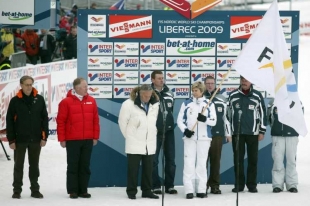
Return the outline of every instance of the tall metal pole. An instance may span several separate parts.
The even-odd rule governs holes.
[[[152,10],[155,10],[155,0],[151,0],[152,6]]]
[[[88,0],[88,9],[90,9],[90,0]]]
[[[289,10],[292,10],[292,0],[290,0],[289,6]]]
[[[144,10],[148,10],[148,0],[144,0]]]

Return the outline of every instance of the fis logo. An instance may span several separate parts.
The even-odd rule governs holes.
[[[150,80],[151,75],[149,74],[145,75],[143,74],[139,75],[141,76],[143,82],[146,82],[149,78]]]
[[[96,88],[89,87],[91,88],[88,89],[92,92],[95,92],[99,90],[100,89],[96,87]]]
[[[93,17],[90,19],[96,22],[98,22],[102,20],[103,18],[102,17],[96,18],[97,17]]]
[[[94,64],[98,62],[100,60],[98,58],[94,59],[90,58],[89,61]]]
[[[92,46],[94,45],[89,45],[89,48],[91,53],[97,50],[98,49],[98,45]]]
[[[172,73],[168,73],[167,75],[169,78],[173,78],[177,76],[177,74],[176,73],[170,74]]]
[[[125,76],[125,73],[116,73],[115,76],[119,78],[121,78]]]

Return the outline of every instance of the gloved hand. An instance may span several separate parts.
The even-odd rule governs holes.
[[[191,138],[194,134],[196,132],[192,131],[188,130],[190,129],[185,129],[184,134],[187,138]]]
[[[207,119],[206,116],[202,115],[203,114],[199,113],[197,119],[198,121],[202,122],[206,122]]]

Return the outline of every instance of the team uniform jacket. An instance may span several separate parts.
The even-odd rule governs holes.
[[[198,99],[191,97],[183,102],[181,106],[181,108],[178,115],[177,124],[183,134],[186,128],[190,130],[192,130],[192,129],[196,122],[197,121],[198,113],[201,113],[203,109],[207,104],[209,100],[208,100],[204,97],[198,98]],[[212,135],[211,134],[211,127],[209,126],[215,126],[217,119],[215,108],[214,104],[211,103],[208,108],[204,111],[203,116],[204,114],[207,118],[206,122],[199,122],[198,120],[198,123],[193,131],[196,133],[190,138],[197,140],[211,140]]]
[[[160,108],[159,109],[157,121],[156,125],[158,131],[163,132],[163,114],[161,110],[169,112],[167,113],[166,122],[166,126],[165,131],[174,130],[174,123],[173,112],[174,100],[174,96],[173,94],[165,84],[161,92],[155,89],[153,83],[152,86],[154,90],[159,98],[159,106]]]
[[[48,122],[48,115],[44,98],[40,95],[39,95],[37,90],[34,88],[27,101],[21,89],[16,96],[11,99],[7,112],[6,121],[7,137],[10,143],[18,143],[39,142],[47,139],[49,133]]]
[[[258,135],[259,133],[264,134],[266,130],[266,110],[264,100],[262,94],[251,86],[249,93],[246,95],[242,92],[241,87],[235,90],[230,94],[228,102],[229,110],[230,110],[229,117],[232,127],[232,132],[235,136],[237,134],[239,114],[238,114],[240,109],[242,112],[240,125],[240,134],[254,135]]]
[[[300,135],[292,128],[286,125],[281,123],[278,118],[278,116],[277,107],[273,104],[273,100],[271,100],[268,105],[268,119],[271,126],[271,135],[274,136],[290,137],[294,136],[295,137]]]
[[[221,94],[216,94],[212,101],[213,102],[215,106],[216,114],[217,118],[216,125],[212,127],[211,131],[212,135],[212,137],[215,136],[220,136],[222,137],[227,136],[231,136],[231,132],[230,123],[227,118],[227,99]],[[206,99],[210,99],[213,94],[214,90],[212,93],[209,93],[208,90],[205,94]]]
[[[87,95],[83,97],[82,101],[76,96],[72,93],[72,89],[67,93],[67,97],[60,102],[58,111],[57,120],[57,128],[58,140],[61,142],[71,140],[80,140],[95,139],[99,139],[99,134],[100,130],[99,121],[98,110],[97,105],[95,99],[87,94]]]
[[[156,150],[157,132],[156,124],[158,113],[159,107],[158,98],[154,90],[152,96],[149,102],[148,109],[148,113],[144,108],[141,102],[139,95],[136,95],[136,93],[140,93],[132,90],[131,94],[131,98],[122,103],[118,121],[120,129],[124,137],[126,142],[125,147],[125,153],[130,154],[150,155],[155,154]]]

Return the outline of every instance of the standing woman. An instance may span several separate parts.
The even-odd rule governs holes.
[[[211,133],[211,126],[215,126],[217,119],[214,104],[210,104],[209,107],[204,110],[209,101],[204,96],[205,85],[201,82],[195,82],[192,86],[192,97],[184,101],[179,112],[177,122],[179,128],[184,135],[183,139],[184,141],[184,158],[183,181],[185,193],[187,199],[192,199],[195,191],[197,197],[204,198],[206,194],[207,173],[206,164],[209,149],[212,138]],[[198,121],[197,125],[194,127],[196,121]]]

